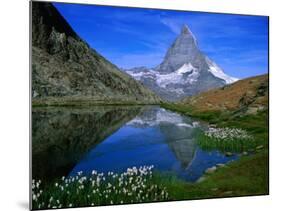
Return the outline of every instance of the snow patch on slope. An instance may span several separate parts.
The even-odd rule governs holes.
[[[142,77],[146,77],[147,79],[149,77],[154,79],[155,78],[155,74],[153,70],[148,70],[150,71],[141,71],[137,72],[131,71],[126,71],[126,73],[130,75],[137,80],[141,80]]]
[[[189,62],[188,64],[184,64],[177,70],[173,72],[166,74],[159,74],[159,72],[156,76],[156,83],[161,87],[165,88],[170,84],[184,84],[188,83],[192,84],[192,83],[196,82],[199,75],[199,73],[197,69],[193,67]],[[185,79],[182,75],[186,73],[191,73]]]
[[[179,74],[188,73],[186,72],[190,72],[195,68],[189,63],[187,64],[183,64],[183,66],[179,68],[176,72]]]
[[[159,87],[164,88],[169,88],[169,90],[180,94],[184,94],[183,88],[169,87],[169,85],[177,85],[182,84],[180,85],[188,84],[192,84],[196,82],[200,74],[197,68],[193,67],[191,63],[186,64],[185,62],[178,70],[177,70],[173,72],[164,74],[159,72],[152,69],[147,70],[143,71],[142,70],[138,71],[126,71],[126,73],[130,75],[137,80],[141,80],[143,78],[147,79],[148,78],[154,79],[156,83]],[[189,75],[184,75],[187,74]]]
[[[233,83],[239,79],[237,78],[235,78],[225,74],[221,68],[219,67],[207,57],[206,56],[207,65],[208,63],[209,67],[208,71],[212,73],[215,77],[222,79],[227,83],[225,84],[229,84]]]

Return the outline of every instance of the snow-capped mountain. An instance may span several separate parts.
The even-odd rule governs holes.
[[[186,96],[190,96],[209,89],[219,87],[234,82],[238,79],[226,75],[221,68],[202,53],[198,47],[196,39],[192,33],[186,25],[184,25],[180,34],[168,50],[161,64],[154,68],[149,69],[145,67],[134,68],[126,71],[129,75],[142,82],[146,86],[155,92],[164,99],[171,101],[175,101],[180,100]]]

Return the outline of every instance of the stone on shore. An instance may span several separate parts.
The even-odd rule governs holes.
[[[218,169],[216,168],[218,167],[214,166],[212,167],[211,167],[207,169],[206,169],[205,173],[208,174],[210,174],[216,171]]]

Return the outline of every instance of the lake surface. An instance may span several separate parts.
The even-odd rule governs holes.
[[[33,177],[43,179],[50,180],[57,177],[77,174],[77,172],[82,171],[86,174],[96,170],[100,172],[121,172],[132,166],[154,165],[155,169],[164,172],[172,173],[187,181],[193,182],[200,178],[206,169],[220,163],[225,163],[237,159],[236,155],[227,157],[218,151],[204,151],[197,146],[195,138],[198,131],[207,128],[203,125],[193,119],[165,109],[155,106],[117,106],[113,107],[107,106],[98,106],[91,108],[82,108],[78,109],[64,108],[56,108],[46,109],[42,108],[34,109],[32,118],[33,122]]]

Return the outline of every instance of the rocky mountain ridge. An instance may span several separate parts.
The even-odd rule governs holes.
[[[33,104],[95,104],[96,102],[109,103],[158,103],[161,99],[148,89],[119,69],[93,49],[79,37],[51,3],[41,2],[32,2],[32,98]]]

